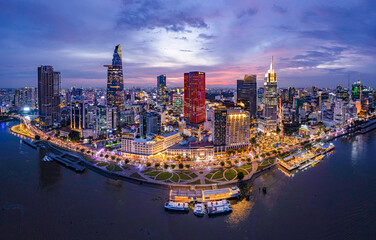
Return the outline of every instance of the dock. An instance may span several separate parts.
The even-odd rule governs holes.
[[[30,141],[26,139],[22,139],[22,143],[23,142],[27,145],[35,149],[37,149],[37,145]]]
[[[71,160],[66,157],[67,154],[63,154],[59,156],[54,154],[50,152],[45,155],[48,156],[52,158],[54,160],[61,163],[67,167],[69,167],[73,169],[78,172],[81,172],[85,170],[85,167],[81,165],[80,164],[81,161],[78,158],[77,161]]]
[[[215,201],[227,199],[235,198],[240,196],[240,191],[238,187],[233,187],[229,188],[226,188],[210,190],[202,190],[180,189],[171,189],[169,198],[171,201],[178,202],[193,202],[198,201],[200,202]]]

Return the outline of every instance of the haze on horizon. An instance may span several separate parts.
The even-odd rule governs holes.
[[[191,71],[205,71],[207,87],[232,87],[246,74],[257,74],[259,87],[273,57],[279,87],[308,87],[314,85],[321,87],[333,87],[339,84],[346,86],[350,75],[350,82],[357,80],[359,71],[361,81],[370,86],[375,88],[376,66],[376,1],[368,0],[353,0],[329,1],[319,0],[247,1],[212,0],[204,1],[192,0],[186,1],[162,0],[113,0],[107,1],[91,0],[73,1],[39,0],[34,1],[20,0],[0,3],[0,87],[12,87],[37,86],[37,67],[41,65],[52,65],[56,71],[61,71],[62,87],[106,87],[106,69],[103,65],[110,64],[115,45],[121,44],[123,53],[124,84],[126,88],[132,86],[156,86],[156,75],[167,74],[168,87],[183,86],[183,73]]]

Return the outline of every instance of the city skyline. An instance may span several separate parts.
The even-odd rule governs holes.
[[[371,1],[336,1],[329,3],[321,1],[300,2],[291,0],[282,2],[268,1],[264,3],[244,2],[233,4],[226,1],[201,3],[200,8],[190,14],[197,4],[194,0],[180,4],[169,1],[112,1],[112,4],[99,2],[95,4],[47,2],[41,1],[36,3],[20,2],[13,2],[1,7],[0,18],[4,24],[0,29],[0,33],[3,37],[0,41],[0,49],[2,53],[0,82],[2,87],[35,86],[35,66],[52,65],[61,72],[62,87],[105,87],[106,71],[102,66],[108,63],[114,45],[119,44],[123,45],[124,83],[127,87],[144,85],[155,86],[155,77],[161,74],[167,74],[167,87],[183,86],[182,73],[199,70],[206,73],[208,87],[221,86],[235,88],[236,80],[247,74],[256,74],[259,87],[271,56],[275,57],[275,67],[279,74],[279,86],[284,87],[290,86],[303,87],[315,85],[326,87],[334,87],[340,83],[347,88],[347,79],[350,72],[350,82],[357,80],[359,71],[361,81],[373,87],[375,58],[374,35],[375,23],[375,3]],[[54,14],[48,14],[53,9]],[[106,14],[111,10],[112,15]]]

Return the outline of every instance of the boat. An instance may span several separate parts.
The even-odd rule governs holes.
[[[50,162],[54,160],[50,157],[46,155],[41,159],[41,160],[45,162]]]
[[[232,207],[228,205],[222,205],[224,206],[208,207],[208,214],[209,216],[212,215],[220,214],[230,212],[232,211]]]
[[[227,200],[222,200],[220,201],[211,201],[207,202],[207,207],[211,207],[226,206],[230,206],[230,202]]]
[[[205,215],[205,207],[203,203],[196,203],[194,206],[194,215],[201,217]]]
[[[181,202],[177,202],[169,201],[170,202],[166,202],[164,207],[165,207],[166,210],[185,211],[189,211],[189,207],[188,203]]]

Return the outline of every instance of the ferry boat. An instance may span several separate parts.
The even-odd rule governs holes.
[[[222,205],[224,206],[209,207],[208,209],[208,213],[209,217],[210,215],[214,215],[224,213],[230,212],[232,211],[232,207],[228,205]]]
[[[207,202],[207,206],[208,208],[211,207],[226,206],[230,206],[230,202],[227,200],[223,200],[219,201],[213,201]]]
[[[166,202],[164,207],[165,207],[166,210],[185,211],[189,211],[189,207],[188,203],[181,202],[177,202],[169,201],[170,202]]]
[[[203,203],[196,203],[194,206],[194,215],[201,217],[205,215],[205,207]]]

